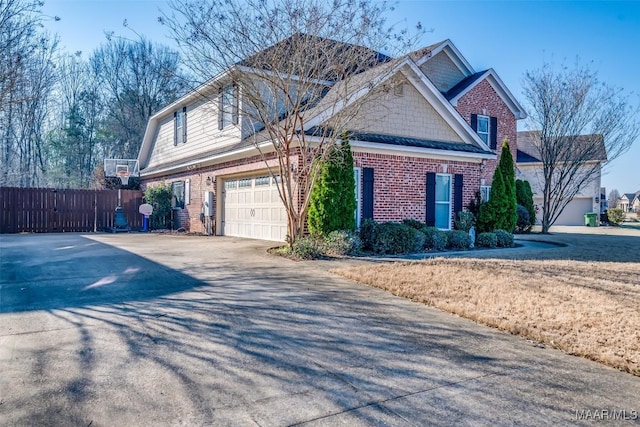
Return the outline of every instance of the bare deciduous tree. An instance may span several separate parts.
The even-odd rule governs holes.
[[[616,189],[612,189],[609,193],[607,201],[607,207],[610,208],[616,208],[618,200],[621,196],[618,190]]]
[[[149,117],[158,110],[168,104],[185,91],[184,79],[179,70],[179,56],[177,52],[163,45],[151,42],[142,37],[138,40],[129,40],[111,36],[108,41],[93,52],[90,61],[93,73],[100,80],[103,91],[102,95],[105,100],[107,108],[105,125],[112,139],[111,146],[104,146],[108,157],[136,158]]]
[[[379,52],[396,53],[390,50],[406,51],[413,42],[406,32],[397,33],[385,23],[386,3],[366,0],[277,0],[273,1],[251,0],[240,2],[220,0],[170,1],[170,10],[160,18],[180,47],[187,66],[201,82],[210,82],[196,89],[204,97],[219,104],[221,121],[228,119],[242,128],[240,132],[245,141],[250,140],[257,149],[273,177],[280,176],[279,194],[287,211],[289,244],[303,233],[312,188],[323,160],[357,114],[360,106],[379,93],[372,89],[377,79],[393,70],[394,60]],[[225,110],[227,97],[240,101]]]
[[[41,11],[42,1],[8,0],[0,0],[0,133],[2,140],[0,147],[0,185],[15,185],[30,186],[38,184],[43,165],[42,152],[46,122],[48,118],[48,103],[54,82],[54,70],[53,57],[57,49],[57,40],[42,32],[40,28],[43,18]]]
[[[529,107],[528,128],[536,131],[529,133],[531,143],[542,166],[541,182],[543,195],[542,216],[542,232],[546,233],[572,199],[601,173],[601,161],[611,161],[625,153],[638,136],[639,130],[637,119],[638,107],[634,107],[622,89],[610,87],[599,81],[597,74],[587,66],[578,63],[572,68],[564,66],[558,70],[548,63],[537,70],[526,73],[524,81],[524,94]]]

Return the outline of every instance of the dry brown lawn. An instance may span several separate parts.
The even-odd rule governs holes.
[[[571,354],[583,356],[640,376],[640,257],[640,239],[630,238],[620,240],[621,246],[616,249],[616,240],[596,237],[565,236],[555,239],[567,243],[568,247],[527,253],[527,259],[436,258],[422,261],[357,266],[333,271],[338,274],[488,325],[541,342]],[[614,259],[612,251],[619,250],[625,262],[600,261],[603,249]],[[577,246],[575,242],[582,242],[584,246]]]

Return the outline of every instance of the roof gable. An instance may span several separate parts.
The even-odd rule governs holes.
[[[463,144],[470,144],[487,152],[491,152],[489,148],[446,99],[443,95],[412,60],[408,56],[403,59],[391,61],[336,84],[319,104],[308,112],[307,125],[310,128],[326,122],[338,111],[334,107],[336,93],[340,93],[342,84],[348,84],[354,93],[364,96],[370,91],[382,87],[399,73],[411,84],[424,99],[439,115],[444,121],[460,138]],[[356,102],[357,97],[352,97],[351,103]],[[339,108],[346,108],[350,104],[345,104]]]
[[[467,77],[446,93],[446,97],[452,105],[456,106],[459,100],[466,94],[483,81],[486,80],[505,103],[517,119],[523,119],[527,117],[526,113],[515,97],[496,73],[493,68],[473,74]]]

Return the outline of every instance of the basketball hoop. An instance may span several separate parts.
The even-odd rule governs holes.
[[[132,159],[104,159],[104,169],[105,177],[112,177],[119,178],[123,187],[128,185],[130,177],[139,177],[140,173],[138,160]]]
[[[119,171],[118,170],[117,175],[120,179],[121,183],[123,186],[127,186],[128,184],[129,179],[130,175],[128,171]]]

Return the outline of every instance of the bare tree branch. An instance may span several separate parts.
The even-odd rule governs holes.
[[[324,1],[320,0],[251,0],[240,2],[217,0],[200,1],[190,0],[184,1],[170,0],[170,9],[159,18],[180,46],[186,64],[200,82],[210,82],[196,89],[214,106],[218,106],[223,88],[232,85],[238,88],[240,101],[238,107],[242,119],[238,126],[243,139],[250,140],[259,152],[272,177],[280,177],[279,194],[287,210],[290,244],[303,233],[312,188],[320,168],[313,166],[323,161],[357,114],[360,106],[380,93],[371,89],[373,80],[393,70],[392,54],[409,51],[416,40],[403,30],[399,31],[386,24],[385,16],[388,6],[385,2],[345,0]],[[373,68],[375,73],[367,74]]]
[[[628,96],[620,89],[611,87],[599,81],[596,73],[588,67],[577,62],[573,68],[563,66],[557,71],[552,64],[544,64],[542,68],[526,73],[524,83],[524,94],[529,105],[528,128],[537,131],[528,133],[532,152],[528,153],[539,159],[542,164],[541,186],[543,190],[542,231],[547,232],[571,200],[601,174],[601,163],[613,160],[626,152],[637,138],[640,130],[637,119],[639,107],[631,104]]]

